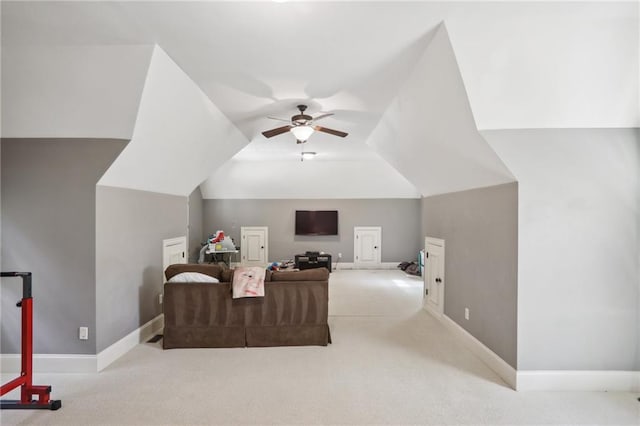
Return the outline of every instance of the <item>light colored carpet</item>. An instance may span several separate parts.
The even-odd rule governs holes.
[[[640,405],[635,394],[627,393],[569,392],[516,392],[507,387],[500,378],[469,352],[437,321],[422,309],[422,280],[399,271],[339,271],[332,273],[330,280],[330,322],[333,344],[327,347],[304,347],[162,350],[160,344],[141,344],[99,374],[83,375],[47,374],[36,377],[37,383],[53,384],[53,398],[62,400],[63,407],[57,411],[1,411],[1,425],[24,424],[70,425],[259,424],[379,424],[528,425],[549,424],[640,425]]]

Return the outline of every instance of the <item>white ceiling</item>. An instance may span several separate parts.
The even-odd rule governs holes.
[[[139,64],[146,62],[124,56],[102,61],[104,66],[84,66],[84,79],[68,75],[52,82],[48,70],[52,64],[59,69],[64,67],[58,54],[35,55],[40,59],[34,63],[34,52],[63,48],[85,53],[74,60],[85,63],[90,49],[115,52],[157,43],[250,142],[225,168],[261,158],[259,170],[300,150],[288,133],[266,141],[259,132],[280,125],[265,116],[291,117],[298,103],[308,103],[310,113],[334,112],[321,124],[351,133],[345,140],[322,134],[313,134],[308,146],[329,158],[368,162],[367,170],[385,162],[367,142],[428,47],[440,22],[445,22],[476,125],[480,128],[592,127],[639,127],[638,95],[638,6],[636,2],[569,3],[459,2],[153,2],[2,2],[2,82],[3,136],[82,136],[70,123],[84,123],[78,127],[90,137],[132,137],[131,110],[137,111],[142,86],[134,90],[113,75],[132,69],[131,81],[140,81]],[[94,108],[66,108],[64,120],[52,119],[50,105],[56,105],[55,98],[85,100],[95,94]],[[43,103],[38,88],[42,77],[52,86],[64,86]],[[427,184],[394,179],[398,193],[408,194]],[[128,87],[120,102],[99,103],[106,93],[121,93]],[[282,175],[280,184],[303,178],[292,169]],[[23,72],[30,62],[40,70],[31,74]],[[106,116],[113,125],[111,134],[102,124]],[[405,146],[408,141],[388,140],[389,145]],[[341,196],[356,196],[360,190],[345,191]],[[407,178],[403,164],[393,166]],[[407,170],[419,168],[418,158],[414,162]],[[68,56],[63,62],[74,63]]]

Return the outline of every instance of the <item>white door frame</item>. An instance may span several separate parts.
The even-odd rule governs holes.
[[[241,248],[240,246],[241,262],[239,262],[243,265],[251,265],[251,263],[247,263],[245,260],[247,256],[247,251],[248,249],[245,237],[245,233],[253,231],[264,231],[264,238],[265,238],[263,247],[264,253],[263,252],[265,266],[269,263],[268,250],[268,226],[241,226]]]
[[[423,296],[424,308],[436,317],[441,317],[444,315],[445,281],[445,240],[426,236],[425,239],[425,262],[423,274]],[[432,276],[434,268],[431,263],[437,258],[440,263],[439,267],[440,273],[436,278]],[[430,254],[429,246],[441,247],[442,255],[436,257]],[[430,301],[430,297],[435,293],[431,286],[438,286],[438,300],[436,304]],[[426,294],[429,289],[429,295]]]
[[[381,266],[381,249],[382,227],[378,226],[354,226],[354,268],[370,268],[379,269]],[[360,244],[358,237],[359,232],[363,232],[364,231],[372,231],[377,233],[377,243],[374,248],[376,257],[375,262],[361,262],[358,255],[359,254]]]

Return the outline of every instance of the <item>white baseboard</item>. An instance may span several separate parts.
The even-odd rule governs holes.
[[[362,267],[356,267],[353,262],[338,262],[336,265],[336,262],[333,262],[333,270],[351,270],[356,269],[379,270],[393,270],[397,269],[397,265],[401,262],[383,262],[378,265],[374,267],[360,268]]]
[[[353,262],[333,262],[332,269],[333,271],[338,270],[353,270],[354,266]]]
[[[144,342],[154,335],[162,331],[164,324],[164,316],[161,314],[102,351],[96,355],[58,354],[33,354],[33,373],[94,373],[99,372],[140,343]],[[21,370],[21,354],[0,354],[0,372],[4,374],[18,374]]]
[[[512,367],[468,332],[446,315],[439,316],[434,312],[427,309],[432,315],[438,319],[450,330],[461,339],[467,348],[484,362],[510,386],[517,391],[607,391],[640,392],[640,371],[587,371],[545,370],[518,371]]]
[[[430,313],[431,315],[435,317],[439,320],[444,323],[444,319],[442,317],[445,315],[438,311],[426,302],[426,298],[424,298],[423,305],[423,309]]]
[[[532,371],[518,371],[517,376],[517,391],[609,391],[632,392],[640,392],[640,372],[636,371],[599,371],[536,370]]]
[[[35,374],[42,373],[96,373],[96,355],[62,354],[33,354],[33,371]],[[21,354],[2,354],[0,357],[1,373],[6,374],[19,374],[21,370]]]
[[[164,326],[164,315],[160,314],[137,329],[102,351],[97,356],[97,372],[101,371],[109,365],[132,349],[140,343],[146,342],[149,338],[162,331]]]
[[[433,315],[443,323],[455,336],[459,338],[468,349],[477,356],[492,370],[506,382],[511,388],[516,389],[517,379],[516,369],[515,369],[463,328],[446,315],[439,316]],[[433,314],[430,310],[429,312]]]

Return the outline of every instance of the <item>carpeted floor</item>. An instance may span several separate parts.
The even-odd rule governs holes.
[[[161,342],[141,344],[99,374],[50,374],[36,376],[38,383],[53,384],[53,397],[62,400],[63,407],[57,411],[0,411],[0,424],[103,425],[323,424],[544,425],[556,424],[593,425],[640,425],[640,395],[628,393],[570,392],[515,392],[455,339],[441,324],[421,309],[422,280],[397,271],[335,271],[330,277],[330,322],[333,344],[327,347],[304,347],[162,350]]]

